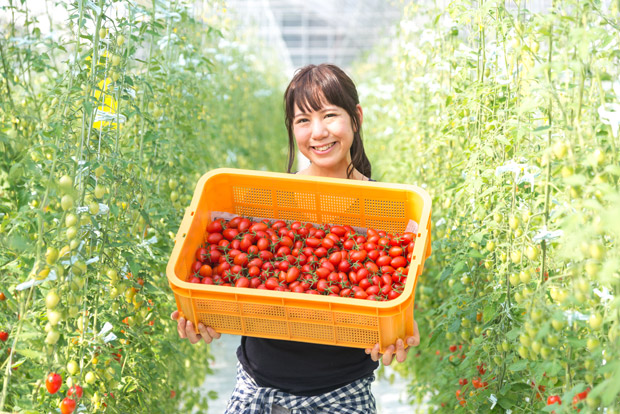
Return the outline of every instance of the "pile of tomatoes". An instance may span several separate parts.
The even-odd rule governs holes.
[[[248,218],[238,216],[230,220],[218,219],[207,225],[204,244],[197,249],[188,281],[194,283],[316,294],[382,301],[395,299],[401,294],[406,282],[415,241],[415,234],[410,232],[394,235],[368,228],[365,236],[358,233],[348,225],[334,225],[316,226],[310,223],[275,221],[253,221]]]

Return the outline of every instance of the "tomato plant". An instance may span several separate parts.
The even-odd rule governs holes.
[[[175,304],[168,291],[165,269],[182,210],[188,205],[197,179],[209,169],[222,166],[278,170],[285,155],[280,96],[281,74],[256,56],[263,50],[244,37],[223,12],[221,2],[202,2],[208,21],[194,14],[191,1],[159,1],[151,4],[122,1],[65,2],[46,0],[40,10],[25,2],[3,2],[0,6],[0,48],[4,64],[0,65],[0,387],[0,412],[56,412],[62,400],[61,412],[79,411],[76,401],[88,412],[126,413],[142,407],[145,412],[206,412],[210,403],[197,387],[209,373],[210,351],[179,340],[170,315]],[[45,378],[51,371],[65,380],[67,393],[57,380],[46,383]],[[215,268],[197,269],[206,278]],[[216,252],[201,252],[217,262]],[[170,399],[170,390],[174,389],[178,398]]]
[[[616,386],[620,371],[620,316],[618,304],[620,216],[619,121],[620,105],[619,2],[600,3],[573,0],[547,3],[461,0],[436,5],[409,3],[394,37],[373,53],[373,61],[358,66],[358,81],[365,85],[360,100],[367,110],[364,125],[374,179],[424,185],[433,199],[433,250],[416,288],[416,317],[423,341],[415,356],[396,368],[410,378],[411,402],[429,401],[429,411],[442,412],[576,412],[567,404],[545,408],[549,396],[572,402],[583,412],[614,412],[620,405],[619,390]]]

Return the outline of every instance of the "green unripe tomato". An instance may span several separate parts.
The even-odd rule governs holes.
[[[520,342],[523,346],[528,347],[531,345],[531,341],[530,337],[526,334],[525,333],[521,333],[519,337]]]
[[[518,352],[520,356],[524,359],[528,359],[529,358],[529,354],[528,350],[525,346],[521,345],[518,349]]]
[[[503,215],[501,213],[497,212],[495,212],[493,217],[494,221],[499,224],[500,223],[501,223],[503,219]]]
[[[94,172],[96,177],[99,178],[103,175],[105,171],[103,166],[101,165],[94,170]]]
[[[594,330],[599,330],[602,326],[603,322],[603,318],[602,315],[597,312],[596,312],[591,315],[589,319],[589,323],[590,327]]]
[[[105,194],[106,190],[105,187],[102,186],[98,184],[98,185],[95,186],[94,191],[94,196],[97,198],[102,198]]]
[[[595,260],[601,260],[604,258],[605,254],[605,248],[599,243],[592,243],[589,247],[589,253],[591,257]]]
[[[117,46],[120,47],[124,44],[125,41],[125,37],[122,35],[118,35],[116,39]]]
[[[46,263],[50,265],[54,265],[56,262],[58,258],[59,254],[58,250],[54,247],[49,247],[47,248],[46,253]]]
[[[503,341],[501,345],[502,349],[504,352],[508,352],[510,350],[510,346],[508,342],[507,341]]]
[[[86,383],[91,385],[95,383],[96,379],[96,378],[95,374],[91,371],[90,371],[85,375],[84,379]]]
[[[527,257],[531,260],[533,261],[537,259],[539,256],[539,250],[535,247],[530,245],[530,246],[527,247],[525,252]]]
[[[100,204],[94,201],[90,203],[89,204],[89,210],[90,214],[95,215],[99,213],[99,209],[100,209],[99,205]]]
[[[558,335],[554,334],[550,334],[547,338],[547,342],[550,346],[554,347],[558,346],[559,342],[559,338]]]
[[[596,338],[588,338],[587,343],[586,341],[586,346],[589,351],[592,351],[598,348],[600,344],[600,341]]]
[[[66,236],[68,240],[73,240],[77,235],[77,227],[73,226],[72,226],[68,228],[67,228],[65,232]]]
[[[540,349],[540,354],[544,360],[549,359],[549,358],[552,354],[552,350],[547,346],[542,346]]]
[[[59,179],[58,184],[61,190],[66,193],[67,192],[71,191],[73,187],[73,180],[70,176],[66,175],[64,175]]]
[[[70,213],[66,215],[65,219],[65,223],[66,227],[70,227],[75,226],[78,222],[78,218],[75,214],[71,213]]]
[[[62,317],[61,313],[55,310],[48,310],[47,313],[48,320],[49,322],[52,326],[56,326],[61,321]]]
[[[74,360],[72,360],[67,363],[67,372],[71,375],[76,375],[79,371],[79,367],[78,363]]]
[[[521,252],[517,250],[513,250],[510,255],[511,261],[515,264],[516,264],[520,263],[521,259]]]
[[[519,276],[515,273],[512,273],[509,277],[509,281],[512,286],[516,286],[519,282],[520,280]]]
[[[515,215],[511,215],[509,218],[509,227],[514,230],[515,230],[519,227],[520,223],[520,219],[516,216]]]
[[[58,304],[60,300],[60,299],[55,289],[52,289],[47,293],[45,301],[46,303],[46,307],[49,309],[54,309]]]
[[[491,252],[494,251],[496,247],[495,242],[491,241],[488,241],[486,245],[486,249]]]
[[[536,354],[540,353],[541,347],[542,349],[542,345],[539,341],[535,340],[531,342],[531,350]]]
[[[74,199],[71,195],[67,194],[62,197],[61,202],[61,208],[65,211],[66,211],[70,209],[74,206]]]
[[[60,337],[60,333],[59,332],[55,330],[50,330],[52,331],[48,332],[46,337],[45,342],[48,345],[53,345],[57,343]]]
[[[521,282],[526,284],[530,282],[531,280],[531,274],[529,270],[522,270],[519,274],[519,279]]]

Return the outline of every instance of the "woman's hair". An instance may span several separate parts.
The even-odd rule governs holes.
[[[308,65],[299,69],[294,76],[287,88],[284,95],[285,115],[285,122],[288,132],[289,141],[288,170],[290,174],[295,158],[295,141],[293,131],[293,121],[295,114],[295,106],[306,112],[320,110],[325,101],[330,104],[343,108],[351,117],[354,134],[351,149],[351,162],[347,168],[347,177],[350,178],[355,168],[367,177],[371,178],[371,164],[364,150],[362,139],[361,121],[357,108],[359,101],[358,94],[354,83],[344,71],[335,65],[326,64]]]

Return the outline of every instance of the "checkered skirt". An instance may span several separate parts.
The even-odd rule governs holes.
[[[371,391],[371,385],[374,380],[374,376],[365,377],[333,391],[320,395],[307,397],[293,395],[274,388],[264,387],[259,387],[255,381],[243,368],[240,363],[237,363],[237,380],[236,385],[228,404],[225,414],[271,414],[273,403],[289,410],[293,414],[319,414],[323,413],[338,414],[376,414],[376,406],[374,397]]]

